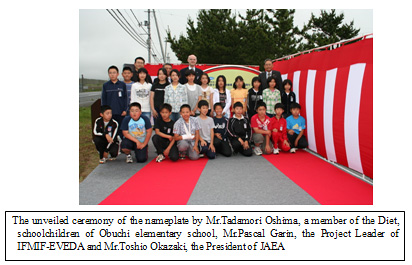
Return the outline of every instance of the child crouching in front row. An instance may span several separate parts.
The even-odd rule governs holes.
[[[209,159],[213,159],[216,157],[216,153],[214,145],[214,128],[215,124],[213,119],[207,115],[209,111],[209,103],[205,100],[200,100],[198,104],[198,108],[200,109],[200,115],[196,118],[201,128],[199,132],[200,154],[205,154]]]
[[[290,146],[288,141],[287,130],[287,124],[286,120],[282,117],[282,115],[284,111],[284,105],[281,103],[277,103],[275,106],[275,116],[271,118],[270,122],[269,129],[271,132],[271,136],[274,148],[273,150],[273,154],[279,154],[280,149],[286,152],[290,150]]]
[[[112,111],[111,107],[107,105],[103,105],[101,108],[100,117],[96,119],[94,126],[93,132],[95,136],[93,139],[93,141],[99,153],[100,159],[100,164],[105,163],[108,158],[108,154],[110,153],[111,157],[110,159],[114,159],[117,157],[119,149],[118,131],[119,127],[117,122],[112,117]]]
[[[148,158],[148,143],[150,139],[152,132],[152,127],[148,116],[142,115],[140,103],[134,102],[129,105],[130,116],[126,116],[123,120],[120,128],[123,132],[124,138],[121,144],[122,151],[126,154],[126,163],[132,163],[133,159],[131,155],[131,151],[135,151],[136,162],[141,163],[146,162]]]
[[[191,160],[197,160],[199,157],[199,151],[198,147],[200,126],[198,122],[195,118],[191,116],[191,107],[187,104],[183,104],[180,108],[180,117],[175,123],[173,129],[174,136],[174,140],[177,141],[177,146],[179,153],[180,159],[185,159],[187,153]]]
[[[159,107],[159,111],[160,117],[157,118],[154,127],[156,134],[152,138],[153,143],[156,149],[158,155],[155,162],[160,162],[164,160],[167,156],[173,161],[178,161],[178,151],[176,143],[173,132],[174,124],[175,123],[170,117],[172,113],[172,105],[165,103]]]
[[[288,137],[290,144],[291,149],[290,150],[291,153],[295,153],[296,149],[299,148],[305,148],[309,145],[308,144],[306,137],[302,134],[304,134],[304,130],[306,129],[305,120],[301,115],[300,117],[300,112],[301,106],[297,103],[292,103],[290,109],[291,107],[291,111],[292,115],[291,115],[285,120],[287,121]]]
[[[239,152],[245,156],[252,156],[253,152],[250,146],[250,141],[252,133],[249,123],[248,119],[242,115],[244,110],[242,102],[236,102],[233,107],[234,107],[234,116],[229,119],[228,130],[229,135],[231,140],[232,147],[235,153]]]
[[[217,153],[219,153],[229,158],[232,154],[232,150],[227,135],[227,130],[228,120],[227,118],[223,116],[223,109],[222,104],[219,102],[214,104],[214,109],[213,109],[217,116],[213,117],[213,118],[215,126],[214,127],[214,138],[213,143]]]

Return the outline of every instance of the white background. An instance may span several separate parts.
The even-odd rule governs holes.
[[[374,206],[145,206],[78,206],[78,120],[79,8],[186,8],[192,3],[171,1],[157,2],[115,1],[93,1],[86,2],[38,1],[2,2],[1,28],[2,36],[0,40],[2,89],[1,112],[3,116],[1,130],[2,147],[1,152],[1,212],[7,211],[110,210],[193,210],[272,210],[323,210],[349,210],[406,211],[406,221],[410,224],[408,214],[410,210],[410,157],[411,144],[410,137],[410,105],[411,92],[409,79],[411,58],[409,50],[411,39],[409,32],[410,18],[410,9],[400,4],[407,2],[393,1],[379,5],[371,1],[346,1],[334,7],[330,1],[295,1],[293,6],[280,5],[272,8],[374,8],[374,53],[375,57],[374,82]],[[230,2],[210,1],[200,6],[194,6],[189,8],[233,8]],[[0,249],[4,250],[4,232],[0,232]],[[252,8],[246,4],[236,3],[236,8]],[[406,241],[411,237],[410,229],[406,228]],[[5,227],[4,219],[0,217],[0,227]],[[0,251],[0,260],[4,262],[4,251]],[[268,6],[253,6],[253,8],[263,8]],[[12,262],[12,264],[26,264],[23,262]],[[382,262],[379,264],[390,264],[393,262]],[[291,265],[296,262],[284,262]],[[354,251],[363,252],[361,248]],[[179,262],[168,262],[175,265]]]

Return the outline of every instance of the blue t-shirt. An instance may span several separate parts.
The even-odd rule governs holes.
[[[291,116],[287,117],[286,122],[287,120],[287,129],[293,129],[296,134],[298,134],[300,133],[302,129],[306,129],[305,120],[302,116],[300,116],[296,119],[295,119],[292,114]]]
[[[143,143],[146,137],[146,132],[147,130],[152,128],[149,118],[143,115],[142,114],[138,120],[133,120],[130,116],[126,116],[123,121],[120,128],[123,132],[123,130],[127,130],[131,136],[135,138],[139,141]]]

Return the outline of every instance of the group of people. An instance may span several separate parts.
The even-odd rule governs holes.
[[[197,59],[195,55],[189,55],[188,60],[189,66],[181,70],[173,69],[172,64],[166,64],[158,70],[157,77],[153,80],[144,66],[144,60],[141,56],[135,59],[134,69],[125,66],[122,72],[123,82],[118,80],[119,70],[115,65],[108,68],[109,81],[103,85],[101,100],[102,104],[100,116],[95,122],[93,130],[95,136],[93,140],[100,155],[100,163],[116,158],[119,152],[119,146],[126,157],[126,162],[133,163],[132,150],[137,162],[145,162],[148,158],[148,144],[151,138],[158,154],[155,161],[160,162],[167,158],[174,161],[188,157],[193,161],[203,156],[213,159],[219,154],[226,156],[239,153],[245,156],[268,154],[277,154],[281,151],[295,152],[297,148],[306,148],[308,144],[304,135],[305,119],[300,116],[300,107],[292,90],[292,82],[286,78],[283,82],[279,72],[273,70],[272,59],[265,60],[265,71],[251,80],[252,88],[246,90],[243,76],[236,76],[232,90],[226,89],[226,79],[224,75],[217,76],[215,89],[209,86],[210,80],[209,75],[196,67]],[[151,121],[152,116],[154,121],[153,127]],[[151,136],[154,129],[155,135]]]

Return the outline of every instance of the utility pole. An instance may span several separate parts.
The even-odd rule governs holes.
[[[147,25],[146,25],[148,28],[148,38],[147,42],[148,46],[148,62],[150,65],[151,61],[151,37],[150,20],[150,9],[148,9],[148,18]]]
[[[164,64],[165,62],[166,64],[165,52],[164,52],[161,40],[159,29],[156,16],[155,11],[153,8],[153,13],[155,21],[157,32],[159,40],[160,47],[162,54]]]

